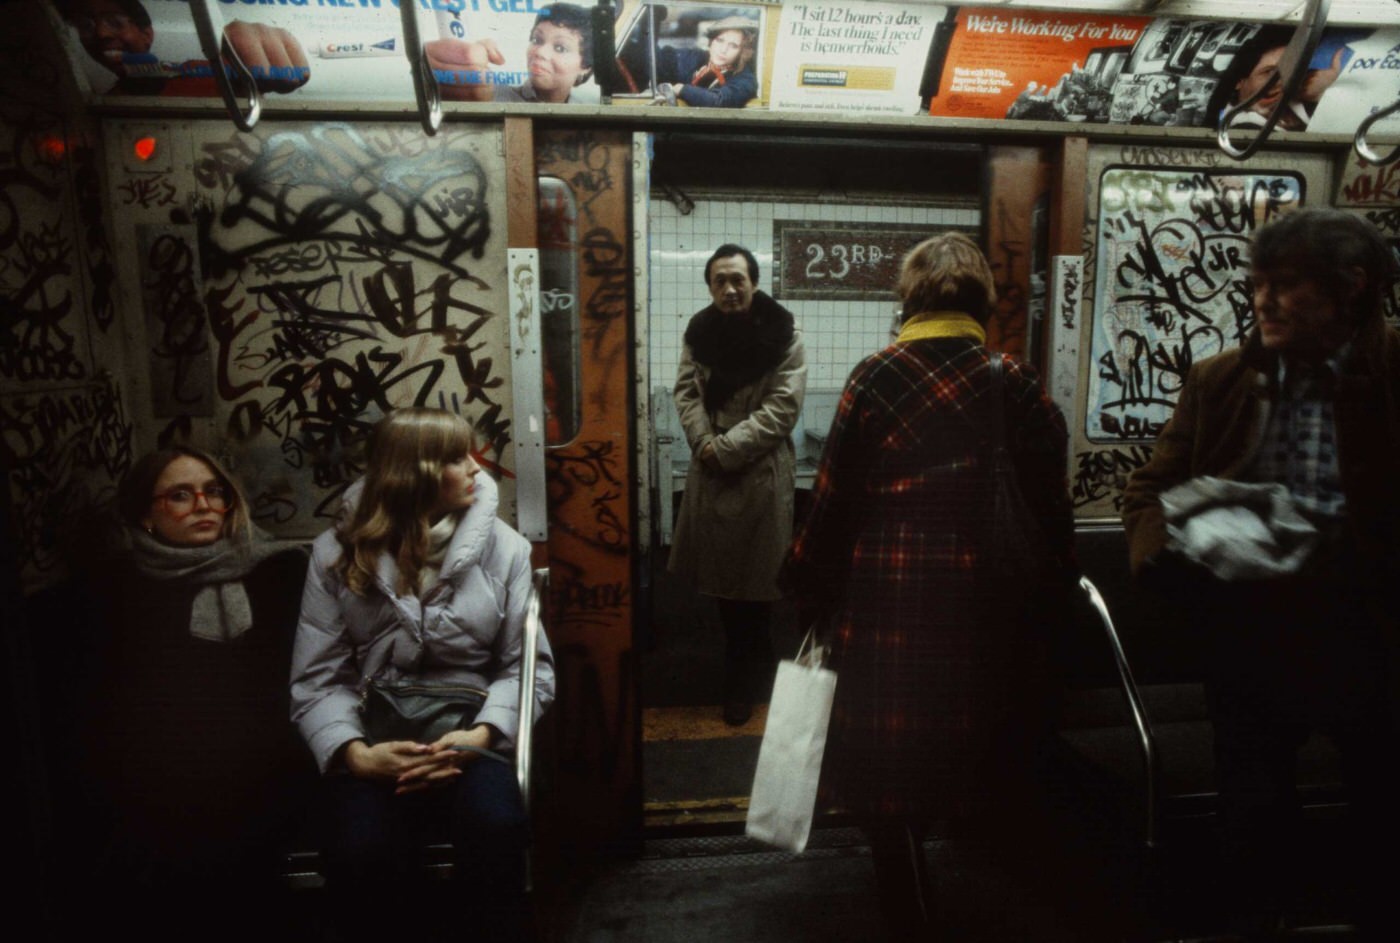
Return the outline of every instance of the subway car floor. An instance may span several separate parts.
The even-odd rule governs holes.
[[[552,903],[540,929],[546,943],[667,943],[673,941],[861,941],[882,938],[869,846],[860,830],[836,815],[820,821],[803,855],[779,852],[743,837],[743,821],[767,708],[761,702],[746,725],[728,728],[720,718],[723,637],[713,605],[670,580],[663,555],[653,570],[651,621],[638,640],[642,658],[644,839],[640,856],[604,865]],[[976,837],[951,837],[938,825],[923,845],[938,892],[940,939],[967,941],[1230,941],[1209,822],[1186,823],[1166,851],[1148,857],[1122,823],[1081,807],[1070,787],[1047,808],[1041,839],[995,844]],[[1335,865],[1335,822],[1320,821],[1304,838],[1300,859],[1310,864],[1287,916],[1288,939],[1351,939]],[[791,603],[775,605],[772,635],[775,658],[791,657],[801,637]]]
[[[637,643],[641,650],[644,823],[650,827],[743,823],[766,715],[767,692],[771,689],[771,671],[758,671],[750,681],[755,704],[754,714],[744,726],[730,727],[721,719],[724,637],[713,602],[682,585],[665,571],[664,552],[652,570],[652,616]],[[792,657],[800,641],[793,606],[786,601],[774,605],[771,630],[774,659]]]

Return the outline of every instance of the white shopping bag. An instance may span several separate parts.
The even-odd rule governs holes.
[[[836,672],[820,667],[825,649],[813,647],[814,635],[809,630],[795,660],[783,660],[778,667],[747,816],[746,833],[756,839],[790,851],[801,852],[807,843],[813,818],[819,777],[836,682]]]

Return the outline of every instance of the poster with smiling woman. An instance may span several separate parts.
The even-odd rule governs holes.
[[[438,81],[444,100],[458,101],[560,104],[597,104],[601,98],[594,77],[593,31],[591,7],[572,3],[518,2],[502,12],[474,12],[471,0],[466,0],[460,13],[449,13],[446,26],[439,25],[439,39],[424,42],[424,51]],[[442,12],[435,19],[444,20]]]

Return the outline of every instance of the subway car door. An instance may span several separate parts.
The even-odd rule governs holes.
[[[538,184],[538,235],[546,432],[546,466],[551,584],[547,624],[556,659],[560,697],[555,709],[557,780],[551,794],[559,818],[553,829],[566,855],[584,854],[637,834],[641,818],[636,664],[632,644],[635,568],[632,421],[632,233],[628,214],[633,142],[628,133],[592,130],[548,130],[537,135],[535,149]]]

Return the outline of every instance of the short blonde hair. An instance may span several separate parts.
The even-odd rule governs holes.
[[[969,314],[980,323],[985,323],[996,298],[991,269],[983,253],[971,239],[961,233],[949,232],[926,239],[908,252],[902,261],[897,289],[902,302],[905,321],[914,315],[941,310],[955,310]]]
[[[400,593],[412,591],[427,555],[431,515],[439,504],[444,466],[469,455],[475,435],[471,423],[459,415],[444,410],[427,408],[402,408],[379,420],[371,434],[364,488],[350,521],[336,533],[343,553],[334,569],[354,593],[362,595],[372,586],[379,555],[387,550],[395,559],[401,579]]]

